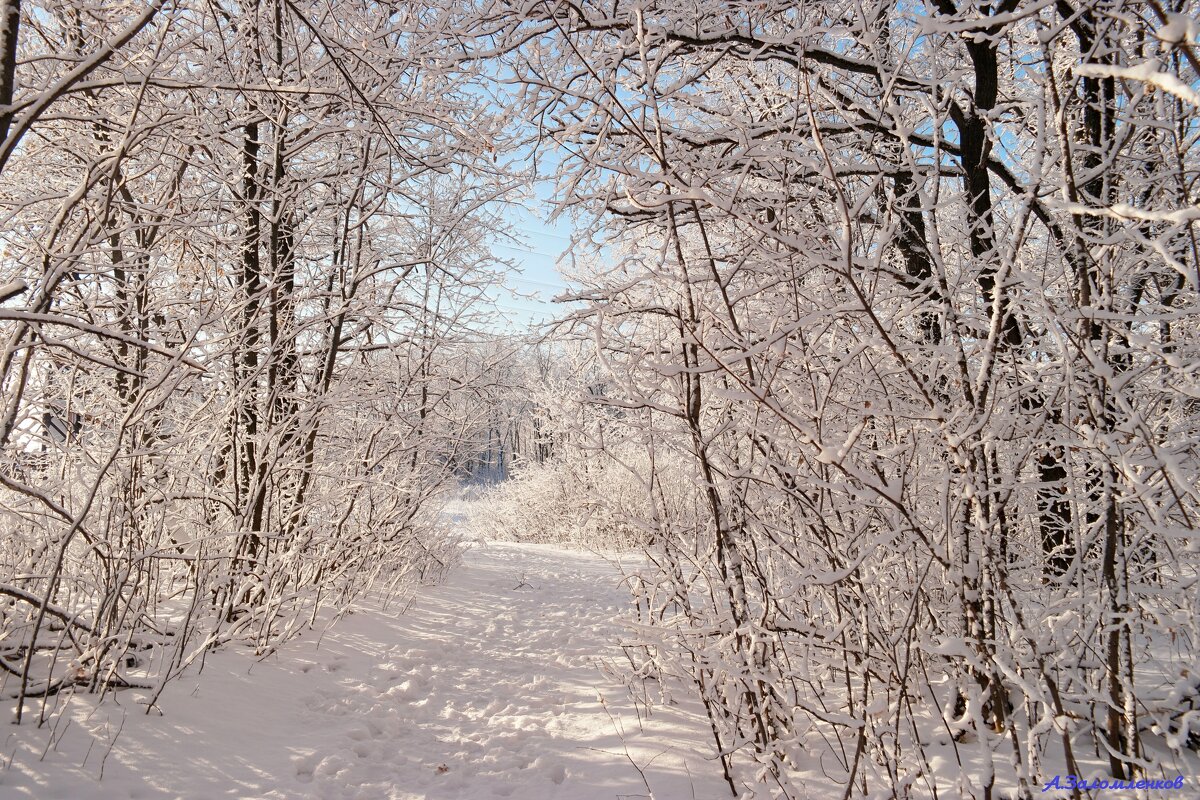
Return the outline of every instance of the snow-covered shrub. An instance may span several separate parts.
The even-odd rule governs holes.
[[[490,488],[479,499],[472,517],[478,535],[522,542],[560,544],[607,550],[626,550],[651,546],[659,532],[655,522],[649,484],[644,478],[650,471],[644,455],[631,451],[619,460],[603,455],[588,456],[567,449],[565,456],[540,463],[521,463],[514,471],[513,477]],[[659,482],[670,485],[670,492],[691,491],[685,482],[663,478]]]

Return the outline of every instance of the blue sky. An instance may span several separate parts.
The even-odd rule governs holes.
[[[563,306],[550,302],[553,297],[566,291],[567,287],[556,265],[562,255],[569,249],[573,230],[569,219],[561,217],[553,223],[547,221],[552,209],[549,199],[552,191],[551,181],[544,180],[537,183],[532,197],[524,206],[510,205],[505,215],[521,241],[494,245],[496,257],[514,261],[519,271],[508,279],[509,290],[500,290],[494,294],[500,311],[506,318],[507,327],[520,328],[541,323],[563,313]]]

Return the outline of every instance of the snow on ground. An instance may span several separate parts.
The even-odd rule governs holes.
[[[597,668],[598,660],[620,658],[614,644],[628,600],[616,568],[595,555],[535,545],[475,544],[444,585],[423,591],[406,612],[369,606],[342,620],[321,637],[315,632],[261,663],[234,650],[211,655],[200,680],[190,675],[170,685],[159,702],[165,714],[146,716],[140,692],[126,691],[98,707],[86,695],[65,700],[52,722],[57,744],[48,748],[50,729],[25,724],[0,733],[0,798],[271,798],[434,800],[502,798],[591,800],[654,796],[660,800],[729,797],[708,743],[706,721],[693,710],[660,707],[642,724],[624,688]]]

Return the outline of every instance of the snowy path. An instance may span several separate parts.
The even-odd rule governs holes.
[[[315,638],[287,645],[282,656],[259,665],[234,652],[213,656],[201,681],[185,678],[170,686],[161,704],[166,716],[144,716],[131,694],[89,716],[92,706],[80,698],[61,716],[58,745],[39,761],[48,737],[26,725],[7,734],[0,752],[0,797],[75,798],[315,798],[469,800],[499,797],[587,800],[648,796],[646,782],[659,800],[729,797],[710,757],[702,716],[673,709],[658,709],[642,728],[623,688],[596,669],[596,658],[616,655],[612,644],[627,597],[612,566],[592,555],[529,545],[477,545],[445,584],[422,593],[407,612],[364,610],[338,623],[316,647]],[[98,783],[101,760],[119,728]]]

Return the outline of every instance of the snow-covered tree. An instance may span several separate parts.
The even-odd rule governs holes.
[[[648,620],[661,630],[656,668],[689,681],[706,706],[732,791],[761,780],[783,797],[805,796],[788,779],[818,751],[825,773],[847,795],[1036,793],[1049,775],[1100,768],[1118,780],[1181,772],[1191,718],[1178,703],[1195,659],[1197,596],[1193,305],[1200,262],[1195,246],[1196,102],[1195,9],[1124,0],[1056,3],[618,2],[482,3],[460,19],[465,58],[500,56],[543,140],[560,158],[560,202],[593,212],[610,270],[585,279],[572,327],[594,341],[611,381],[599,403],[627,411],[613,422],[652,454],[685,458],[693,487],[677,499],[659,496],[652,553],[661,568]],[[949,756],[962,766],[950,780],[933,765]],[[703,512],[688,518],[670,511],[691,500]]]
[[[506,141],[499,117],[469,72],[440,71],[433,62],[439,41],[418,4],[255,2],[143,4],[84,1],[6,4],[0,47],[0,200],[6,293],[0,380],[4,416],[0,538],[0,661],[5,695],[22,700],[81,685],[96,691],[138,683],[157,689],[209,646],[236,639],[268,650],[328,606],[342,607],[379,577],[400,592],[445,568],[454,553],[434,530],[433,500],[453,483],[456,450],[478,423],[456,400],[488,377],[460,366],[460,355],[477,337],[498,270],[487,243],[504,226],[496,209],[518,181],[492,154]]]

